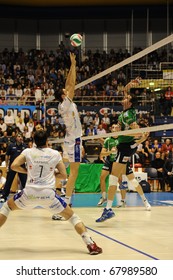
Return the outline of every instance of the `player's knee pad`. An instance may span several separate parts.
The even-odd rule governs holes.
[[[8,217],[9,213],[11,210],[8,205],[7,202],[5,202],[0,210],[0,213],[5,216]]]
[[[137,188],[139,184],[137,180],[135,178],[129,181],[135,189],[136,188]]]
[[[111,174],[110,176],[109,174],[109,186],[117,186],[118,182],[118,178],[115,176]]]
[[[77,215],[74,213],[71,217],[71,218],[67,220],[75,227],[78,223],[82,222],[78,215]]]

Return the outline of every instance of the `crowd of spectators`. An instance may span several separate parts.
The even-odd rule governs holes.
[[[52,97],[54,91],[63,87],[69,70],[69,49],[65,47],[63,43],[60,43],[58,50],[47,52],[44,50],[30,50],[26,53],[21,50],[19,52],[9,51],[6,47],[0,54],[0,104],[21,105],[35,105],[37,101],[42,100],[43,95],[47,98]],[[128,65],[121,69],[114,71],[107,75],[80,88],[76,92],[74,101],[79,105],[89,105],[93,106],[100,105],[115,105],[120,104],[122,97],[125,84],[131,79],[129,66]],[[122,61],[130,56],[127,50],[123,51],[120,49],[117,53],[113,49],[108,53],[88,50],[85,54],[81,55],[78,48],[74,48],[77,58],[77,84],[89,78]],[[164,49],[160,52],[153,51],[155,52],[148,54],[148,64],[157,65],[162,61],[166,61],[167,55]],[[144,89],[137,90],[133,93],[137,98],[138,105],[145,105],[146,100],[152,100],[153,97],[151,92]],[[135,63],[143,63],[144,57],[134,62]],[[169,100],[170,96],[164,94],[165,100]],[[169,55],[169,60],[172,61],[172,51]],[[137,53],[141,49],[135,49],[133,53]],[[163,112],[167,114],[171,112]]]

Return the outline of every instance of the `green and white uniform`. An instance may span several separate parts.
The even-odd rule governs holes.
[[[123,131],[125,130],[129,130],[130,128],[130,124],[134,123],[135,121],[136,123],[136,112],[134,108],[130,108],[126,110],[121,113],[118,118],[118,122],[119,122],[121,126],[121,130]],[[128,143],[134,140],[134,138],[133,136],[129,136],[121,135],[119,136],[118,137],[118,142],[121,143]]]
[[[120,135],[117,139],[118,139],[118,143],[117,147],[118,151],[115,161],[120,163],[127,164],[130,159],[131,156],[136,152],[137,148],[137,144],[134,140],[135,137],[133,136]],[[132,123],[136,122],[136,112],[134,108],[129,108],[122,112],[119,117],[118,120],[121,126],[121,130],[129,130]]]
[[[102,169],[107,170],[111,173],[112,167],[112,165],[115,160],[117,154],[117,150],[115,153],[113,153],[106,157],[106,159]],[[104,142],[103,147],[104,148],[108,151],[109,151],[113,148],[116,148],[118,144],[118,142],[117,138],[109,137],[107,138],[106,138]]]

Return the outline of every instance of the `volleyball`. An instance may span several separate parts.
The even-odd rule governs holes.
[[[73,34],[73,36],[72,34],[70,38],[71,44],[72,46],[77,47],[81,45],[82,43],[82,36],[79,34]]]

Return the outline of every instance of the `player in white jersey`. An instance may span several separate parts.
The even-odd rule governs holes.
[[[27,209],[25,210],[33,209],[38,206],[40,206],[54,213],[58,213],[71,223],[74,227],[77,233],[80,234],[88,249],[91,255],[96,255],[102,253],[102,249],[96,245],[96,244],[91,238],[85,226],[81,220],[73,211],[61,197],[56,194],[55,189],[55,171],[56,167],[59,171],[57,176],[63,178],[61,179],[66,179],[67,175],[64,163],[62,162],[62,158],[59,152],[48,147],[47,135],[45,131],[41,130],[35,132],[34,137],[34,141],[37,147],[29,148],[25,149],[13,162],[11,167],[14,171],[23,173],[27,174],[27,180],[25,188],[21,192],[16,194],[6,202],[3,205],[0,211],[0,228],[6,221],[9,213],[13,210],[21,209],[22,210]],[[24,163],[26,167],[23,167]]]
[[[66,133],[64,141],[64,148],[63,146],[64,151],[63,158],[67,158],[70,163],[70,173],[66,187],[66,195],[65,200],[70,206],[71,202],[71,198],[75,185],[76,180],[78,175],[78,171],[80,164],[82,156],[82,142],[81,138],[82,134],[82,128],[78,111],[76,105],[73,101],[75,89],[76,79],[76,59],[74,53],[70,53],[71,66],[66,80],[65,87],[62,91],[55,91],[55,97],[59,102],[58,109],[59,113],[63,119],[66,127]]]

